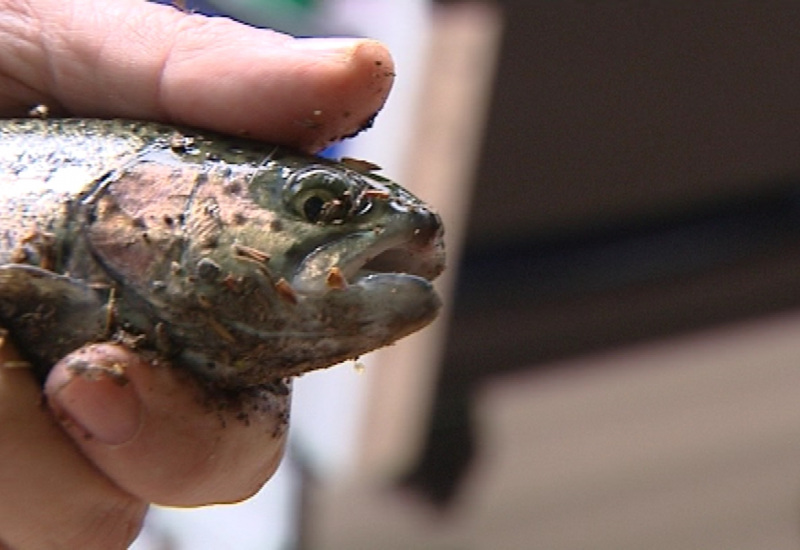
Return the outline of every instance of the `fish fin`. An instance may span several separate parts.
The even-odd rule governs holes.
[[[0,324],[10,331],[13,340],[24,354],[34,365],[38,374],[43,377],[52,365],[63,356],[86,343],[103,339],[107,336],[108,324],[107,300],[99,292],[82,281],[32,266],[20,264],[0,265]]]

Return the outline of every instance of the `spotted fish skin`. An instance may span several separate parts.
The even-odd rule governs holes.
[[[328,366],[388,344],[429,324],[436,316],[441,304],[431,282],[445,268],[442,220],[430,207],[400,186],[376,174],[369,163],[334,162],[276,146],[196,130],[136,121],[77,119],[49,120],[0,120],[0,320],[42,374],[62,356],[89,343],[114,340],[188,368],[207,381],[228,389],[266,384]]]

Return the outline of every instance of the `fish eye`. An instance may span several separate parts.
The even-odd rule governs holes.
[[[287,205],[296,215],[311,223],[341,223],[355,214],[359,210],[354,203],[359,195],[357,182],[346,174],[325,166],[312,166],[295,172],[289,177],[284,189],[284,198]]]
[[[308,221],[314,223],[325,221],[329,221],[331,207],[337,204],[337,200],[335,196],[324,189],[310,189],[298,194],[293,201],[296,213]]]

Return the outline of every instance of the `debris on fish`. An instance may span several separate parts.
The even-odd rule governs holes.
[[[217,387],[235,389],[271,383],[359,356],[422,328],[434,319],[441,305],[431,282],[444,268],[443,229],[439,215],[410,192],[373,172],[278,147],[197,130],[136,121],[75,119],[24,119],[0,121],[0,321],[42,376],[62,356],[88,343],[117,340],[189,368]]]

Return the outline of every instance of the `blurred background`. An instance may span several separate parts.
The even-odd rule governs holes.
[[[800,4],[789,2],[618,1],[445,0],[209,0],[187,6],[302,35],[365,35],[386,41],[397,60],[396,89],[373,129],[332,152],[371,160],[440,210],[448,232],[449,269],[440,283],[447,305],[443,318],[424,332],[362,360],[366,370],[346,365],[301,378],[296,384],[289,454],[279,473],[255,499],[240,505],[183,511],[155,508],[136,549],[585,549],[800,549],[800,112]]]

